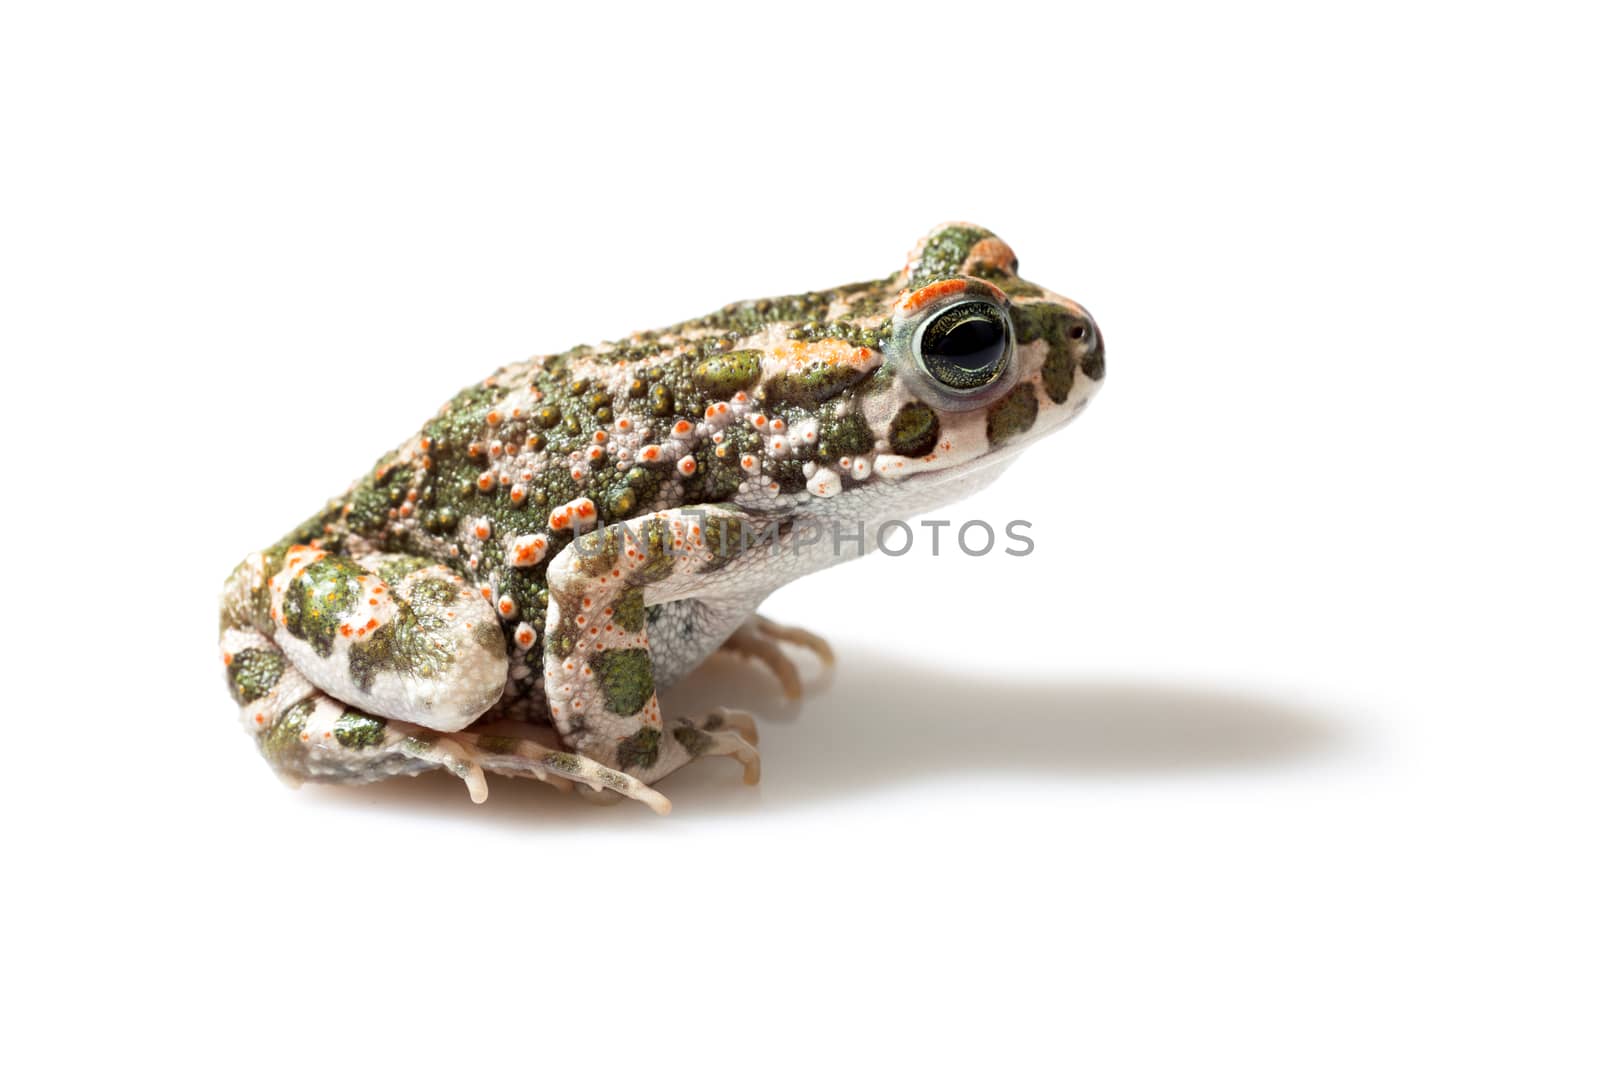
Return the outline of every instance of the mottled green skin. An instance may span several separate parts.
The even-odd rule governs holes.
[[[872,450],[874,436],[865,419],[857,412],[852,411],[841,417],[820,416],[819,440],[814,453],[818,460],[826,462],[845,456],[857,455]]]
[[[1031,387],[1020,386],[1006,395],[1001,401],[989,408],[987,419],[987,434],[991,445],[999,446],[1032,428],[1038,413],[1038,400]]]
[[[452,648],[439,640],[445,625],[442,618],[434,614],[416,612],[411,605],[401,604],[396,619],[376,629],[365,641],[352,647],[350,654],[350,674],[362,690],[370,690],[381,671],[406,669],[422,677],[428,677],[449,667],[453,661]],[[442,601],[454,598],[454,589],[440,580],[438,585],[443,587]],[[440,595],[429,583],[417,583],[425,595]],[[499,639],[499,633],[491,633],[494,638]]]
[[[346,747],[359,749],[375,746],[384,739],[384,725],[383,720],[355,711],[346,711],[335,724],[333,731],[339,744]]]
[[[921,457],[931,452],[938,438],[939,424],[937,413],[925,403],[913,402],[902,407],[893,418],[889,432],[889,444],[895,453],[910,457]]]
[[[696,364],[691,376],[693,381],[709,396],[724,400],[740,390],[753,388],[760,379],[761,368],[760,363],[762,353],[758,350],[742,349],[731,352],[712,355]]]
[[[274,722],[268,730],[259,736],[258,742],[264,757],[281,771],[292,772],[299,769],[302,755],[301,736],[314,705],[312,699],[308,698],[296,703]]]
[[[227,667],[229,681],[235,699],[241,706],[259,699],[269,693],[284,672],[285,662],[283,655],[275,649],[246,649],[233,655]]]
[[[590,659],[590,665],[600,682],[605,698],[605,708],[610,714],[622,716],[638,715],[654,690],[649,653],[641,649],[601,651]]]
[[[622,742],[617,749],[619,770],[627,771],[650,768],[656,764],[659,754],[659,747],[662,735],[659,729],[647,726]]]
[[[1068,313],[1057,305],[1038,303],[1014,306],[1012,316],[1019,343],[1029,343],[1041,339],[1046,341],[1048,349],[1042,380],[1050,398],[1058,403],[1064,401],[1071,389],[1080,361],[1073,357],[1071,331],[1077,327]],[[1090,379],[1097,382],[1103,378],[1105,368],[1103,350],[1092,349],[1081,357],[1081,372]]]
[[[634,589],[625,594],[615,607],[613,618],[613,622],[625,632],[636,633],[644,628],[646,617],[646,608],[644,602],[643,589]]]
[[[362,591],[359,581],[364,572],[357,564],[345,557],[330,555],[308,566],[291,582],[283,604],[285,626],[289,633],[306,641],[322,655],[328,654],[337,636],[340,615],[353,609],[361,601]]]

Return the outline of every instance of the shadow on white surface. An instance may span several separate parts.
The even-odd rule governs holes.
[[[985,780],[1076,781],[1244,774],[1327,756],[1347,740],[1342,725],[1324,713],[1244,690],[1125,680],[1012,680],[940,671],[927,665],[856,652],[830,683],[812,687],[805,702],[787,704],[773,679],[755,666],[726,658],[715,659],[664,696],[668,717],[720,704],[748,709],[761,720],[764,773],[760,788],[743,787],[733,761],[717,759],[686,767],[659,786],[674,801],[674,821],[760,813],[811,805],[861,801],[866,794],[919,782],[951,780],[951,789],[984,790]],[[437,774],[361,787],[307,786],[300,794],[307,802],[570,829],[652,821],[657,817],[635,804],[596,805],[572,799],[538,783],[492,777],[488,804],[476,808],[456,780]]]

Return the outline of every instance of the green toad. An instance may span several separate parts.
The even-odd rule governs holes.
[[[948,223],[916,244],[905,267],[888,278],[787,297],[745,301],[676,325],[505,367],[461,392],[351,487],[269,549],[248,556],[225,583],[220,643],[230,689],[264,757],[291,780],[365,782],[444,767],[482,801],[488,773],[535,777],[559,788],[622,793],[665,813],[670,804],[651,784],[702,755],[733,756],[753,783],[760,769],[750,716],[723,710],[666,720],[656,694],[719,648],[762,659],[795,696],[799,677],[783,646],[802,646],[831,661],[823,640],[755,614],[765,597],[790,580],[873,549],[884,527],[982,488],[1021,450],[1066,423],[1091,399],[1104,373],[1104,346],[1094,322],[1080,306],[1019,278],[1011,248],[981,227]]]

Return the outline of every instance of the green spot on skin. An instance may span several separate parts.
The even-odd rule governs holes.
[[[723,565],[742,551],[746,539],[743,523],[738,515],[714,511],[708,513],[702,527],[704,540],[714,565]]]
[[[652,727],[645,727],[623,740],[617,745],[617,758],[619,769],[626,770],[635,767],[649,768],[655,764],[659,756],[660,730]]]
[[[354,710],[346,710],[335,723],[332,731],[337,742],[343,747],[360,749],[378,745],[383,740],[385,721]]]
[[[475,642],[481,648],[490,652],[504,652],[505,647],[503,631],[496,623],[484,621],[478,624],[473,628],[472,635]]]
[[[639,502],[637,493],[630,487],[623,487],[611,493],[604,500],[604,509],[607,517],[614,520],[626,518],[634,512],[638,506]]]
[[[627,632],[639,632],[643,628],[645,621],[645,607],[642,589],[636,588],[628,591],[619,598],[613,608],[613,621],[618,627]]]
[[[459,587],[450,580],[441,576],[426,577],[413,583],[404,591],[404,599],[417,609],[437,607],[447,604],[455,598]]]
[[[517,739],[511,737],[495,736],[479,736],[476,746],[485,753],[500,755],[506,755],[514,753],[518,744]]]
[[[601,651],[590,658],[590,664],[601,685],[607,711],[614,715],[628,717],[640,713],[654,691],[654,679],[648,651],[643,649]]]
[[[823,420],[819,428],[819,443],[816,456],[823,461],[837,460],[842,457],[859,455],[871,451],[873,444],[873,436],[867,421],[859,412],[852,411],[840,418]]]
[[[283,601],[284,624],[289,633],[306,641],[323,657],[330,654],[346,613],[360,603],[362,596],[360,580],[367,572],[347,557],[329,555],[308,565],[290,584]]]
[[[1075,375],[1075,363],[1068,348],[1064,345],[1059,347],[1053,346],[1048,351],[1042,369],[1041,378],[1046,394],[1051,401],[1058,404],[1065,402],[1071,390]]]
[[[967,226],[950,226],[931,234],[924,244],[915,270],[910,277],[908,287],[914,290],[936,280],[958,274],[973,246],[983,239],[994,235],[986,229]]]
[[[314,706],[311,698],[306,698],[286,710],[258,740],[263,756],[273,765],[281,769],[291,769],[302,764],[300,748],[305,727]]]
[[[559,752],[551,752],[543,757],[542,763],[553,770],[569,774],[579,774],[583,768],[582,761],[574,754]]]
[[[991,445],[998,446],[1010,439],[1029,430],[1035,421],[1038,409],[1038,400],[1030,382],[1023,382],[987,411],[987,436]]]
[[[632,581],[641,584],[651,584],[672,575],[677,561],[669,550],[674,539],[666,521],[658,517],[645,520],[642,540],[646,563],[633,570]]]
[[[402,604],[395,618],[372,632],[366,640],[352,644],[350,649],[349,676],[363,692],[370,692],[378,673],[386,671],[407,673],[420,678],[432,678],[441,674],[454,662],[454,643],[447,640],[442,648],[436,645],[432,630],[438,627],[424,627],[413,612]]]
[[[681,723],[673,727],[673,736],[692,757],[698,758],[708,751],[712,743],[710,736],[703,731],[688,723]]]
[[[761,352],[753,348],[712,355],[698,363],[692,371],[692,378],[695,384],[709,395],[721,399],[726,399],[742,389],[749,389],[759,380],[761,371]]]
[[[285,665],[284,657],[277,650],[251,648],[234,654],[227,668],[230,686],[235,700],[242,706],[261,698],[270,692],[281,676]]]
[[[840,361],[832,363],[817,358],[798,371],[770,381],[765,387],[767,399],[774,403],[795,403],[814,405],[838,395],[871,372],[874,368],[863,366],[853,361]]]
[[[909,457],[919,457],[929,454],[937,443],[940,427],[937,415],[930,407],[919,402],[912,402],[899,409],[891,421],[888,433],[888,445],[892,453]]]
[[[449,611],[459,592],[459,586],[447,579],[430,575],[396,591],[397,611],[392,619],[371,633],[365,640],[351,644],[349,655],[349,674],[361,691],[370,692],[378,673],[387,671],[406,674],[418,678],[434,678],[446,672],[455,661],[458,645]],[[485,621],[474,626],[470,635],[473,642],[486,651],[505,654],[504,633],[496,623]]]

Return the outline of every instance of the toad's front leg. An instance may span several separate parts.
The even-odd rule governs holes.
[[[573,541],[551,564],[548,575],[551,598],[546,624],[545,683],[553,722],[566,744],[597,761],[651,783],[700,756],[727,755],[743,763],[747,783],[758,782],[760,766],[753,721],[746,715],[720,708],[700,716],[664,722],[658,702],[646,607],[691,597],[710,608],[731,633],[761,599],[761,589],[752,570],[757,555],[746,515],[721,506],[700,509],[675,509],[593,532]]]

